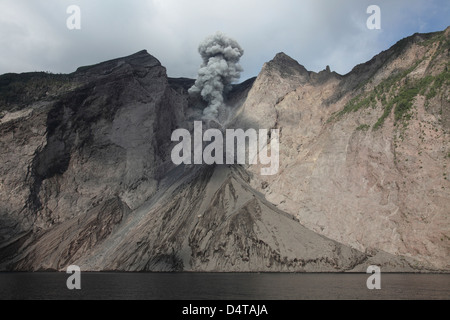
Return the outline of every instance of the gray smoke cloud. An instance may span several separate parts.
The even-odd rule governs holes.
[[[239,63],[240,58],[244,55],[244,51],[236,41],[228,37],[221,32],[217,32],[216,34],[208,37],[201,43],[198,50],[203,60],[203,63],[198,72],[198,77],[193,87],[188,90],[191,95],[200,94],[205,101],[208,102],[208,107],[203,111],[206,118],[217,118],[219,114],[219,110],[224,106],[224,94],[228,92],[231,88],[231,84],[239,80],[240,74],[243,70]]]

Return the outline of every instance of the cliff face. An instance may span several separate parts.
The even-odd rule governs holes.
[[[448,180],[450,117],[448,83],[449,29],[441,33],[411,36],[344,76],[325,70],[319,73],[310,72],[282,52],[264,66],[259,76],[234,87],[227,97],[233,128],[280,128],[280,171],[276,176],[262,177],[258,167],[212,166],[174,166],[170,158],[172,131],[179,127],[192,128],[193,121],[200,118],[202,104],[188,96],[187,91],[194,81],[190,79],[169,79],[159,61],[144,51],[131,56],[81,68],[69,75],[28,74],[0,76],[0,270],[60,270],[77,263],[83,270],[174,271],[363,271],[371,264],[381,264],[385,271],[449,270],[449,231],[450,184]]]
[[[101,225],[91,227],[109,229],[89,245],[94,245],[105,237],[115,223],[119,223],[123,213],[137,209],[156,192],[159,180],[170,167],[169,143],[171,134],[181,120],[188,100],[170,87],[165,70],[156,59],[144,51],[126,58],[114,60],[90,67],[81,68],[61,81],[57,76],[47,84],[40,79],[45,75],[37,74],[16,94],[25,95],[36,85],[35,91],[52,92],[51,96],[34,100],[32,96],[28,105],[16,105],[9,98],[7,106],[11,112],[6,112],[1,120],[1,206],[0,211],[1,227],[0,233],[4,262],[38,238],[68,221],[76,223],[84,215],[93,210],[107,220],[99,219]],[[109,219],[101,207],[117,213],[117,217]],[[19,84],[21,75],[16,75]]]
[[[252,91],[270,91],[273,97],[261,125],[271,125],[282,129],[281,148],[281,171],[275,177],[257,177],[258,168],[249,168],[254,174],[253,186],[262,191],[270,201],[283,210],[297,217],[302,224],[319,233],[363,251],[381,250],[397,255],[409,256],[448,270],[450,266],[449,227],[450,190],[449,175],[450,126],[449,89],[449,29],[441,33],[411,36],[342,77],[324,71],[322,81],[316,82],[312,79],[289,91],[284,79],[265,85],[257,80],[248,98],[253,97]],[[242,114],[254,114],[252,101],[247,100]],[[273,72],[266,66],[260,78],[270,77]],[[267,65],[278,63],[277,58]]]

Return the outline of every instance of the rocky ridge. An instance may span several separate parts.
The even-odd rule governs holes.
[[[261,177],[258,167],[214,166],[175,167],[170,160],[172,130],[180,127],[191,128],[193,120],[200,118],[203,104],[188,97],[187,90],[194,81],[190,79],[170,79],[157,59],[143,51],[130,56],[79,69],[71,75],[28,74],[0,76],[0,214],[0,270],[63,270],[70,264],[79,264],[83,270],[162,271],[279,271],[321,272],[363,271],[371,264],[380,264],[385,271],[416,271],[449,270],[449,229],[450,185],[447,179],[449,155],[448,29],[444,32],[409,37],[343,77],[327,69],[319,73],[310,72],[282,52],[265,65],[258,77],[235,86],[226,99],[233,117],[230,126],[237,128],[277,128],[281,130],[281,169],[275,177]]]

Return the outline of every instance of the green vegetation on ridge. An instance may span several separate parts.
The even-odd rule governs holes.
[[[351,112],[355,112],[361,109],[370,107],[375,108],[378,102],[383,106],[384,111],[382,115],[374,125],[373,130],[380,128],[384,123],[385,119],[387,119],[394,109],[395,123],[405,120],[409,120],[411,116],[410,111],[414,103],[414,100],[419,94],[425,96],[427,101],[435,97],[440,89],[445,85],[449,85],[450,79],[449,66],[443,72],[436,76],[429,75],[420,79],[409,79],[407,76],[417,67],[420,62],[417,62],[414,66],[404,71],[390,77],[378,85],[370,92],[363,93],[358,95],[347,103],[342,110],[334,114],[330,120],[331,121]]]
[[[423,59],[418,61],[408,69],[394,74],[384,80],[373,89],[359,94],[348,102],[341,111],[334,113],[328,121],[330,122],[339,118],[346,114],[370,107],[375,108],[379,105],[383,107],[383,112],[381,116],[373,126],[373,130],[376,130],[383,126],[386,119],[394,112],[394,120],[396,125],[400,122],[406,123],[411,117],[411,110],[414,104],[415,98],[419,95],[424,96],[427,102],[435,97],[444,85],[449,85],[450,77],[449,71],[450,67],[450,62],[439,75],[428,75],[419,79],[414,79],[408,76],[423,62]],[[426,38],[417,44],[424,46],[438,45],[430,61],[430,65],[435,63],[437,57],[449,49],[449,41],[443,32],[421,35]],[[395,54],[398,54],[405,49],[410,40],[408,38],[402,40],[395,45],[393,49]],[[368,79],[360,89],[366,87],[370,81]],[[360,131],[364,128],[356,128]]]

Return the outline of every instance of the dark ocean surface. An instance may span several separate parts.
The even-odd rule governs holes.
[[[61,273],[0,273],[0,300],[21,299],[43,300],[65,299],[87,299],[100,300],[104,299],[171,300],[309,300],[324,299],[328,300],[343,299],[380,299],[397,300],[450,299],[450,274],[381,274],[381,290],[369,290],[366,284],[369,274],[221,274],[186,273],[173,274],[169,273],[81,273],[81,290],[69,290],[66,284],[69,274]]]

